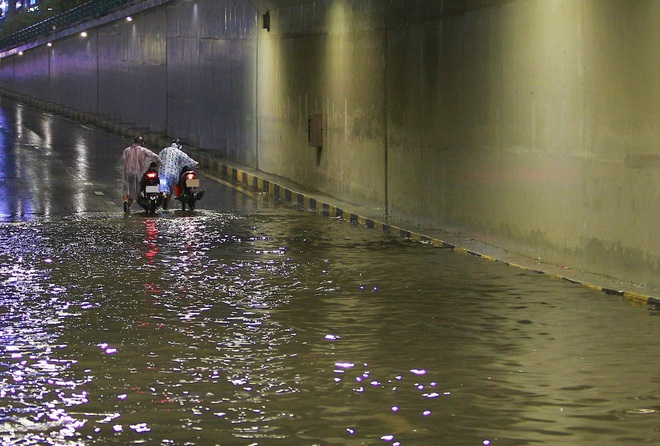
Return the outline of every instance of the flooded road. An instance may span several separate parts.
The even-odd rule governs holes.
[[[465,445],[651,444],[660,442],[660,319],[654,310],[560,280],[398,238],[274,203],[266,198],[252,199],[202,177],[207,193],[195,213],[176,211],[124,216],[118,196],[116,161],[129,141],[5,102],[0,107],[0,161],[3,173],[0,220],[0,437],[3,445],[85,445],[89,444],[206,445]]]

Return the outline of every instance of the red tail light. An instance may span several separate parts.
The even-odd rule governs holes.
[[[158,178],[158,173],[156,172],[150,171],[146,173],[146,175],[147,179],[152,180],[154,180]]]
[[[187,173],[186,174],[186,178],[187,180],[196,178],[196,176],[194,172],[189,172]]]

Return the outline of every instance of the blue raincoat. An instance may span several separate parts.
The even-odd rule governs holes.
[[[172,143],[172,145],[163,149],[159,154],[162,161],[163,165],[159,167],[160,191],[166,193],[171,194],[173,190],[174,185],[178,183],[180,172],[185,166],[196,167],[200,164],[190,157],[178,147],[177,143]]]

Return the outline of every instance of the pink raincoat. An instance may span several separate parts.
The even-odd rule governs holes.
[[[151,162],[155,162],[161,166],[163,163],[159,156],[150,150],[137,144],[133,144],[125,149],[121,157],[122,170],[122,194],[136,197],[139,191],[139,183],[142,176],[149,166]]]

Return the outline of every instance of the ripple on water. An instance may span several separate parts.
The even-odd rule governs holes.
[[[434,444],[444,441],[454,444],[487,444],[498,441],[555,444],[557,439],[654,439],[657,363],[650,359],[648,347],[659,333],[642,312],[579,287],[442,249],[405,242],[389,236],[288,209],[239,215],[206,211],[185,216],[174,213],[157,217],[93,214],[0,226],[0,378],[5,384],[0,391],[0,439],[17,444],[135,443],[158,444],[226,444],[285,441],[289,444]],[[628,334],[617,337],[612,326]]]

